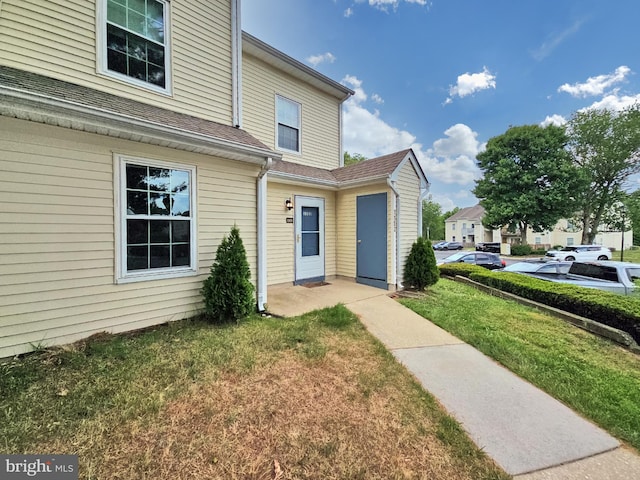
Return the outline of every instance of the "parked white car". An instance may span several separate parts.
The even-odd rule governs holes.
[[[549,260],[572,261],[577,261],[581,262],[590,261],[600,261],[611,260],[612,256],[611,251],[609,248],[598,245],[576,245],[574,246],[567,246],[559,250],[549,250],[545,255],[545,259]]]

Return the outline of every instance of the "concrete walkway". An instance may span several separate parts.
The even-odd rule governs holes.
[[[513,374],[473,348],[390,298],[388,292],[344,280],[333,280],[330,284],[311,288],[301,286],[271,287],[268,293],[269,312],[283,316],[296,316],[309,311],[342,303],[357,315],[370,332],[379,339],[463,427],[474,441],[508,473],[520,480],[575,479],[607,480],[640,478],[640,456],[620,446],[618,441],[545,393]]]

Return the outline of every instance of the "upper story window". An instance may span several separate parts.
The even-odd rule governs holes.
[[[165,93],[169,92],[169,86],[168,9],[168,0],[102,0],[103,4],[101,27],[104,29],[98,52],[99,64],[102,72],[141,86]]]
[[[277,140],[277,148],[280,149],[300,153],[301,108],[300,104],[291,100],[276,95],[276,114],[277,130],[276,134]]]

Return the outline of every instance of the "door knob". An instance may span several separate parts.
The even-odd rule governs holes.
[[[357,242],[359,244],[361,244],[362,240],[358,239]]]

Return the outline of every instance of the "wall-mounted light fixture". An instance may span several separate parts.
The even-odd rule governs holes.
[[[290,197],[285,200],[285,206],[287,210],[291,211],[293,208],[293,203]]]

